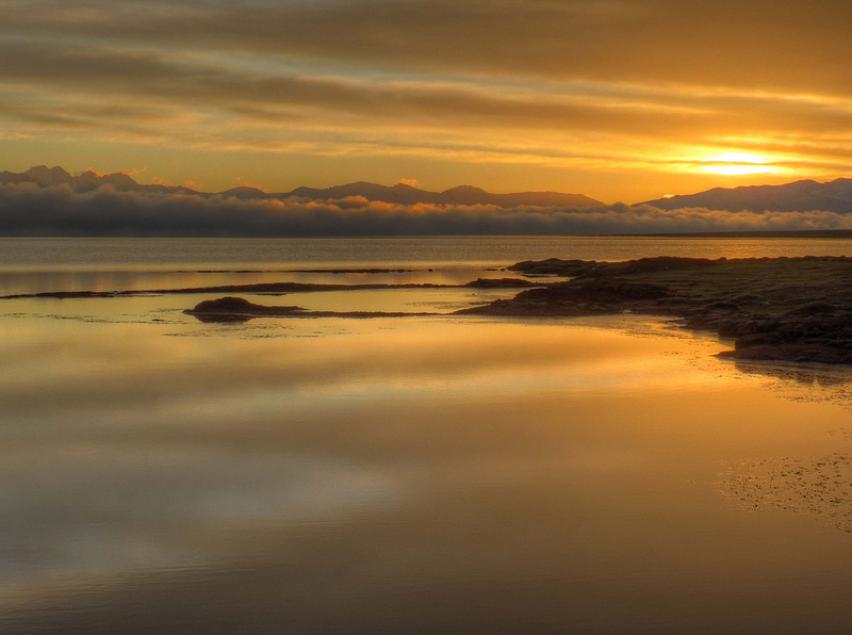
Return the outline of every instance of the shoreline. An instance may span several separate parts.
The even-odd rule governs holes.
[[[461,310],[457,314],[517,316],[586,316],[630,312],[640,314],[668,315],[683,319],[685,328],[712,331],[722,337],[734,339],[735,348],[726,355],[737,359],[852,364],[852,258],[834,257],[707,259],[656,257],[613,263],[607,262],[552,259],[517,263],[508,268],[514,272],[572,276],[571,280],[546,287],[523,291],[513,298]]]
[[[277,282],[162,289],[99,291],[63,291],[8,295],[0,299],[55,299],[100,298],[182,294],[227,294],[216,300],[206,300],[184,312],[203,321],[243,321],[257,317],[402,317],[424,315],[482,315],[520,317],[573,317],[628,313],[680,318],[685,328],[712,332],[734,342],[734,349],[723,354],[741,360],[761,360],[852,365],[852,256],[819,256],[712,259],[659,256],[621,261],[605,261],[553,258],[518,262],[503,269],[508,277],[481,278],[460,284],[408,283],[402,284],[322,284]],[[242,293],[268,295],[331,291],[463,289],[503,289],[515,292],[514,296],[446,313],[359,311],[311,311],[300,307],[264,306],[232,295]]]
[[[446,315],[483,315],[515,317],[577,317],[626,313],[678,317],[688,329],[714,332],[721,338],[734,339],[734,349],[721,354],[735,359],[852,365],[852,257],[829,257],[718,259],[659,257],[617,262],[551,259],[518,262],[507,269],[525,275],[552,275],[570,279],[532,286],[513,297],[459,310]],[[416,314],[359,314],[294,311],[292,307],[270,307],[252,304],[241,298],[223,298],[204,302],[185,312],[200,319],[223,320],[270,316],[357,317],[373,316],[398,317]],[[464,286],[513,283],[513,279],[479,280]]]

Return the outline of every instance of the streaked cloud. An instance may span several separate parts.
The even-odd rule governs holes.
[[[146,167],[152,178],[182,179],[199,176],[211,190],[231,185],[245,154],[260,154],[281,173],[268,187],[283,190],[300,184],[287,174],[305,157],[368,156],[373,162],[362,178],[382,180],[402,154],[417,163],[424,174],[406,174],[437,187],[454,185],[458,174],[481,174],[483,165],[514,165],[517,173],[509,188],[519,189],[546,167],[551,188],[585,192],[607,200],[635,200],[724,180],[723,184],[844,176],[852,172],[852,146],[842,143],[852,125],[852,81],[846,68],[852,49],[846,30],[852,11],[847,2],[789,3],[783,7],[765,0],[681,3],[670,0],[581,2],[577,0],[474,0],[462,3],[443,0],[269,1],[222,2],[205,0],[175,2],[83,1],[11,0],[5,3],[0,39],[0,144],[14,131],[27,155],[14,170],[44,160],[74,166],[75,154],[109,156],[108,145],[125,160],[143,146],[158,146],[163,159]],[[219,153],[218,169],[204,174],[181,172],[176,153],[187,150]],[[493,177],[479,184],[497,190],[505,179]],[[757,156],[755,162],[719,160],[724,157]],[[53,154],[41,160],[33,153],[48,146]],[[347,179],[331,170],[324,184]]]

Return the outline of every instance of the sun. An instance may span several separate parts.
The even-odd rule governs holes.
[[[732,151],[708,156],[700,160],[700,170],[707,173],[723,175],[741,175],[766,174],[778,172],[779,168],[771,163],[771,159],[764,155],[756,153]]]

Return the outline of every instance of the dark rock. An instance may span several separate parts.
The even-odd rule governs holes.
[[[668,292],[665,288],[655,285],[629,282],[618,280],[597,280],[593,279],[542,288],[531,289],[521,293],[512,300],[504,301],[499,300],[489,305],[464,310],[459,313],[480,313],[512,315],[533,313],[537,311],[547,314],[574,315],[595,314],[617,312],[627,309],[632,302],[655,300],[668,296]]]
[[[212,300],[206,300],[199,303],[192,309],[186,310],[185,313],[193,315],[201,321],[210,322],[243,322],[260,315],[276,315],[304,311],[302,307],[292,306],[269,307],[252,303],[243,298],[230,296]]]
[[[464,286],[468,287],[489,289],[490,288],[522,288],[526,287],[537,286],[532,282],[528,280],[517,278],[479,278],[475,280],[467,283]]]
[[[435,315],[430,313],[374,312],[356,311],[348,312],[326,311],[309,311],[299,306],[267,306],[254,304],[242,298],[229,296],[213,300],[207,300],[197,304],[194,308],[185,310],[184,313],[192,315],[202,322],[245,322],[253,318],[262,317],[323,318],[329,317],[356,318],[401,317]]]
[[[596,261],[572,260],[563,260],[554,258],[538,261],[527,261],[519,262],[507,268],[511,271],[517,271],[529,275],[577,276],[587,273],[595,269],[598,264]]]

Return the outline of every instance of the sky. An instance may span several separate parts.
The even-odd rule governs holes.
[[[809,1],[557,0],[145,0],[0,0],[0,169],[20,171],[37,164],[61,165],[70,171],[126,172],[141,182],[182,184],[212,192],[247,184],[271,191],[365,180],[389,184],[403,181],[436,190],[469,183],[497,192],[543,190],[583,193],[606,202],[633,202],[720,186],[789,182],[803,177],[823,180],[852,175],[852,37],[852,4],[846,0]]]

